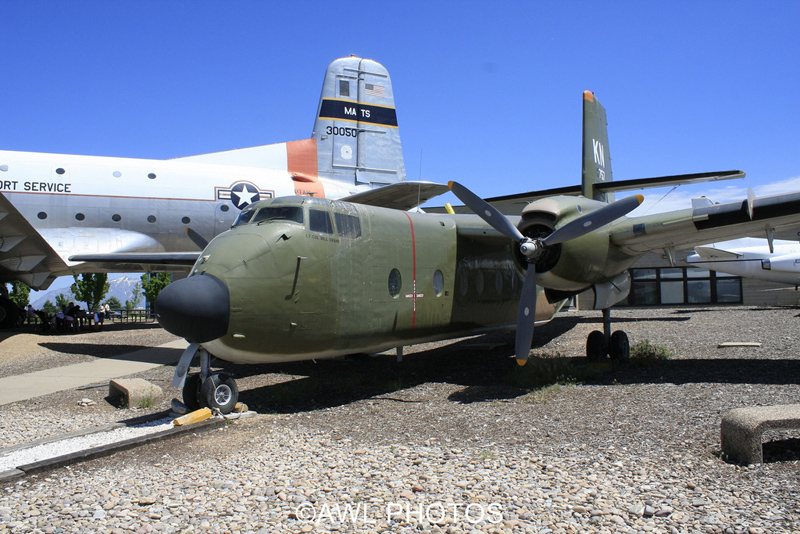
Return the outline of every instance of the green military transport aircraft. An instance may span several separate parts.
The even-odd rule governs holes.
[[[586,344],[589,358],[628,358],[628,339],[623,331],[611,332],[609,308],[627,296],[631,285],[628,269],[643,253],[655,250],[672,251],[719,240],[759,234],[799,219],[800,192],[637,217],[625,216],[643,200],[640,195],[613,201],[613,191],[744,176],[738,171],[612,182],[605,111],[591,92],[584,92],[583,179],[580,188],[483,200],[455,182],[449,186],[474,214],[415,212],[356,203],[310,197],[283,197],[256,203],[243,210],[231,229],[215,237],[200,254],[188,277],[168,285],[156,301],[156,316],[165,329],[191,342],[176,370],[174,385],[183,385],[185,402],[191,407],[206,406],[228,412],[234,407],[239,393],[231,376],[210,371],[210,356],[237,363],[266,363],[325,358],[370,352],[499,329],[517,329],[516,358],[521,365],[528,357],[534,324],[549,322],[570,297],[592,288],[595,296],[594,309],[604,310],[604,332],[593,331]],[[200,373],[188,374],[189,367],[199,354]]]

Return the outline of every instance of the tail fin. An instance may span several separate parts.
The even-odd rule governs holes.
[[[334,60],[327,69],[312,137],[317,141],[318,175],[356,185],[363,184],[383,185],[404,181],[406,177],[391,82],[388,72],[382,65],[374,61],[351,56]]]
[[[583,91],[583,138],[582,193],[584,197],[611,203],[614,199],[614,193],[601,193],[595,191],[594,184],[598,182],[612,182],[611,160],[608,145],[608,137],[606,111],[591,91]]]

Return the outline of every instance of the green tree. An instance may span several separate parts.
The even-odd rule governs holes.
[[[17,281],[13,281],[11,284],[11,290],[8,297],[19,307],[22,308],[26,307],[29,302],[30,292],[30,288],[24,283]]]
[[[55,305],[58,311],[62,311],[64,308],[68,307],[70,303],[73,299],[73,295],[70,293],[60,293],[55,296]]]
[[[49,300],[48,300],[43,304],[42,309],[44,311],[50,315],[55,315],[59,310],[54,303]]]
[[[118,310],[122,308],[123,306],[119,299],[115,296],[112,296],[107,299],[107,303],[110,308],[114,310]]]
[[[137,307],[142,298],[142,287],[138,281],[132,292],[132,297],[126,301],[124,306],[128,311]]]
[[[75,299],[81,302],[86,302],[88,311],[95,310],[110,288],[108,281],[108,275],[105,273],[82,273],[80,281],[77,275],[74,276],[74,282],[71,286],[71,292],[75,295]]]
[[[155,302],[156,298],[163,288],[171,283],[171,275],[168,273],[160,273],[154,274],[145,274],[141,277],[144,294],[147,301],[151,307]]]

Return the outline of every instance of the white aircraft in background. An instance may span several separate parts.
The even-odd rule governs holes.
[[[771,245],[732,248],[728,249],[719,248],[715,245],[695,247],[695,254],[688,256],[685,260],[693,266],[743,277],[800,286],[800,244],[796,242],[782,242]]]
[[[379,206],[409,209],[448,189],[442,185],[406,181],[391,81],[387,70],[375,61],[352,57],[333,60],[326,73],[311,139],[163,160],[154,160],[7,151],[0,151],[0,328],[16,318],[16,309],[5,293],[7,282],[20,281],[37,290],[45,289],[59,276],[88,272],[176,271],[175,263],[191,264],[210,239],[229,228],[243,208],[261,199],[292,195],[303,195],[340,199]]]

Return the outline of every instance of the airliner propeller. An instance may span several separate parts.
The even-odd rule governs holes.
[[[469,208],[499,232],[513,240],[518,244],[521,253],[529,264],[523,283],[518,311],[515,345],[516,360],[519,365],[524,365],[528,359],[534,328],[537,291],[536,286],[536,264],[548,247],[580,237],[625,215],[640,205],[643,200],[643,195],[627,197],[606,205],[579,217],[562,226],[544,238],[530,238],[525,236],[498,210],[463,186],[451,180],[448,184],[453,193]]]

